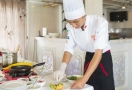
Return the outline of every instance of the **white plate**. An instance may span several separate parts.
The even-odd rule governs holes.
[[[26,87],[27,83],[24,81],[16,80],[12,80],[14,81],[8,81],[1,84],[0,83],[0,88],[5,89],[15,89],[13,88],[17,89],[15,88],[20,89]]]
[[[64,82],[68,81],[66,75],[67,74],[64,74],[61,80],[60,81],[60,82]]]
[[[29,85],[28,88],[28,90],[41,90],[42,86],[38,84],[33,85],[35,86],[31,85]],[[32,89],[32,87],[33,87],[33,88]]]
[[[19,80],[28,82],[30,80],[27,78],[18,78],[20,79],[16,79]]]
[[[38,80],[36,83],[42,86],[44,86],[46,82],[46,80],[45,79],[40,79],[42,80]]]
[[[69,83],[73,84],[76,80],[73,80],[67,79]],[[72,76],[81,77],[83,76],[81,75],[69,75],[71,76],[67,76],[67,78]]]
[[[35,82],[36,80],[40,80],[42,76],[36,75],[35,76],[31,76],[29,77],[31,81]]]
[[[85,85],[83,89],[75,89],[78,90],[93,90],[95,89],[91,86],[86,84]],[[70,87],[66,89],[64,90],[71,90]]]

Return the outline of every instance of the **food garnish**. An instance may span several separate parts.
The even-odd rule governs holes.
[[[81,78],[81,76],[69,76],[71,77],[67,77],[67,79],[72,80],[79,80],[77,79]]]
[[[53,90],[62,90],[64,86],[63,83],[53,84],[50,83],[50,88]]]

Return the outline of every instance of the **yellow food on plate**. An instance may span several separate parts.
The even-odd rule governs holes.
[[[60,83],[56,84],[50,84],[50,88],[53,90],[63,90],[64,85],[62,84],[64,83]]]

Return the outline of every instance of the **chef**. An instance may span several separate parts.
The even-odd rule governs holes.
[[[113,75],[113,67],[111,53],[110,51],[111,47],[108,40],[108,22],[103,17],[95,15],[86,15],[85,12],[83,2],[83,0],[63,0],[64,11],[65,17],[66,18],[68,23],[66,26],[68,31],[67,40],[65,46],[64,53],[63,57],[62,62],[59,69],[58,70],[54,72],[54,79],[58,81],[60,81],[65,73],[65,70],[71,58],[74,53],[74,49],[77,45],[81,50],[86,51],[86,53],[84,67],[84,73],[83,77],[74,82],[71,86],[71,89],[79,89],[83,88],[85,84],[88,84],[93,86],[94,88],[94,90],[115,90]]]

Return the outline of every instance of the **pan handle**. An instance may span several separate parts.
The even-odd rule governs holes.
[[[46,63],[44,61],[43,63],[39,63],[32,66],[32,68],[43,65]]]

